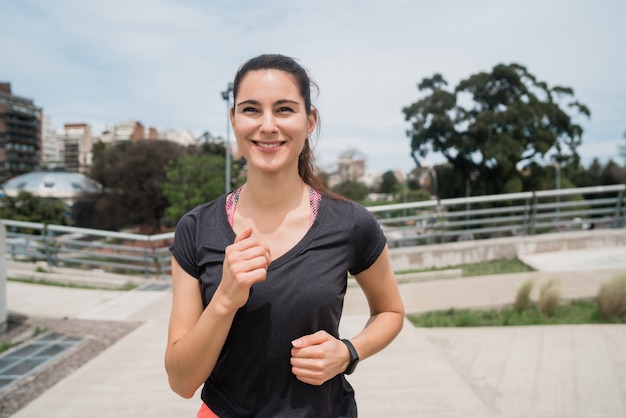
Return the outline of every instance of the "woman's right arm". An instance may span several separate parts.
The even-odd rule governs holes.
[[[235,243],[226,249],[222,279],[213,297],[205,309],[203,306],[199,281],[184,271],[173,257],[172,260],[172,287],[173,295],[167,346],[165,356],[165,364],[170,386],[175,393],[189,399],[206,380],[213,370],[228,334],[237,310],[247,302],[250,287],[257,282],[263,281],[271,259],[267,248],[251,237],[251,230],[246,230],[236,238]]]

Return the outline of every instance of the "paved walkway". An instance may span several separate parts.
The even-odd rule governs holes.
[[[419,329],[406,322],[402,333],[385,351],[363,362],[349,379],[355,388],[361,417],[608,417],[626,417],[626,325]],[[57,288],[8,282],[8,311],[34,316],[143,321],[142,325],[34,400],[13,416],[17,418],[40,417],[194,417],[200,399],[184,400],[170,392],[162,365],[171,295],[170,291],[137,291],[127,292]],[[538,283],[557,279],[565,298],[594,297],[601,283],[619,273],[626,273],[626,246],[606,249],[575,251],[527,256],[524,261],[543,271],[529,273],[408,283],[400,285],[408,313],[439,309],[501,305],[511,303],[520,284],[531,277]],[[349,288],[340,332],[348,337],[358,332],[367,319],[367,308],[358,288]]]

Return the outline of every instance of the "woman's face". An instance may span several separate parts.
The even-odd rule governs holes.
[[[298,169],[298,158],[303,148],[305,140],[315,128],[316,118],[314,113],[308,115],[302,98],[292,76],[280,70],[258,70],[247,73],[241,81],[235,103],[234,112],[231,116],[231,121],[240,151],[247,161],[249,170],[257,170],[273,173]]]

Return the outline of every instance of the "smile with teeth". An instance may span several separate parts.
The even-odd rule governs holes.
[[[261,148],[273,148],[278,147],[286,143],[284,142],[263,142],[253,141],[253,143],[257,146]]]

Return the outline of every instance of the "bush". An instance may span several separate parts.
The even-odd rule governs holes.
[[[538,303],[537,307],[539,311],[543,314],[547,316],[553,316],[559,304],[560,295],[560,291],[555,281],[552,280],[542,286]]]
[[[609,321],[622,322],[626,319],[626,274],[622,274],[615,277],[608,282],[602,284],[599,291],[597,299],[599,312],[602,317]]]
[[[521,312],[529,307],[530,303],[530,294],[532,290],[534,283],[533,279],[527,279],[520,287],[516,295],[514,303],[514,308],[517,312]]]

